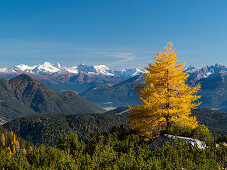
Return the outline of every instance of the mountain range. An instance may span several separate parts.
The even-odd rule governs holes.
[[[189,76],[188,80],[189,84],[194,84],[201,79],[205,79],[212,75],[214,76],[214,75],[227,71],[227,67],[223,66],[224,65],[214,64],[216,65],[206,66],[201,68],[201,69],[193,67],[194,66],[189,66],[188,69],[185,70],[188,71],[190,76]]]
[[[21,74],[9,80],[8,81],[2,78],[0,80],[0,117],[4,117],[6,119],[13,119],[19,117],[26,116],[24,115],[38,114],[49,113],[47,114],[62,113],[72,114],[81,113],[100,113],[104,112],[104,110],[81,97],[76,93],[72,91],[66,91],[59,93],[53,90],[42,83],[25,74]]]
[[[136,68],[126,69],[118,71],[112,70],[105,65],[89,66],[83,64],[71,67],[65,67],[60,64],[55,65],[48,62],[34,66],[22,65],[24,64],[9,68],[0,68],[0,76],[8,79],[22,73],[25,73],[40,81],[52,89],[60,93],[64,91],[74,91],[89,101],[103,108],[116,107],[128,105],[135,105],[140,102],[136,92],[136,84],[143,84],[144,71]],[[227,67],[217,64],[200,68],[198,68],[191,66],[185,70],[189,72],[188,84],[193,86],[200,83],[202,88],[198,94],[201,95],[202,107],[207,107],[218,110],[227,111],[227,86],[226,82],[227,76]]]
[[[189,74],[188,84],[193,86],[199,83],[201,84],[201,89],[198,93],[201,97],[200,101],[202,102],[201,107],[205,107],[226,112],[227,110],[227,67],[223,66],[217,64],[212,66],[207,66],[200,69],[197,69],[193,67],[189,67],[187,70]],[[129,106],[130,105],[135,105],[140,103],[139,98],[136,93],[136,85],[143,85],[143,78],[144,74],[140,74],[114,85],[110,87],[106,87],[94,88],[86,91],[81,94],[84,98],[102,107],[115,107],[124,106],[127,102]]]
[[[90,66],[83,64],[78,65],[71,67],[65,67],[58,63],[55,65],[49,62],[44,62],[43,64],[33,65],[35,66],[30,66],[23,64],[8,68],[0,68],[0,73],[25,73],[31,73],[35,74],[36,73],[45,75],[58,74],[78,74],[82,72],[85,73],[92,75],[102,75],[118,77],[128,78],[136,75],[143,72],[143,71],[137,68],[127,69],[119,70],[121,71],[113,70],[109,69],[107,66],[103,65],[95,65]]]
[[[76,66],[70,67],[65,67],[60,64],[55,65],[48,62],[44,62],[43,64],[39,64],[34,66],[30,66],[22,64],[13,67],[5,68],[0,68],[0,76],[4,78],[9,79],[14,77],[20,74],[25,73],[40,81],[48,86],[54,90],[59,92],[67,90],[71,90],[76,92],[81,93],[92,88],[100,87],[107,87],[121,82],[129,78],[140,74],[145,72],[137,68],[118,70],[110,70],[107,66],[103,65],[87,66],[89,65],[81,64]]]

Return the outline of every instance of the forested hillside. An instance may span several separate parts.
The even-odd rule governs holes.
[[[211,133],[216,134],[218,134],[227,135],[227,113],[223,112],[221,112],[205,108],[199,108],[195,110],[192,110],[192,116],[196,116],[200,124],[203,124],[207,126]]]
[[[48,87],[47,86],[25,74],[20,75],[8,81],[1,78],[0,81],[0,116],[4,119],[12,119],[28,115],[48,113],[48,114],[59,113],[66,113],[70,114],[83,113],[101,113],[105,111],[97,106],[89,102],[74,92],[66,92],[58,93]]]
[[[122,107],[117,109],[107,112],[109,114],[86,114],[66,115],[54,114],[44,115],[37,115],[16,119],[5,124],[4,123],[4,127],[11,130],[25,139],[37,145],[43,144],[47,145],[51,145],[55,144],[60,135],[65,133],[68,134],[72,132],[77,132],[78,135],[83,138],[86,138],[92,134],[98,134],[102,132],[107,132],[113,127],[122,125],[127,126],[128,114],[129,114],[128,107]],[[210,131],[213,135],[217,134],[226,135],[227,133],[227,113],[224,113],[207,109],[200,108],[197,110],[193,110],[192,115],[196,116],[199,122],[207,126]],[[122,112],[123,114],[118,115]]]
[[[93,134],[96,135],[102,132],[108,132],[111,128],[115,126],[126,125],[127,120],[128,116],[126,115],[121,116],[116,115],[102,114],[78,114],[74,115],[54,114],[44,115],[36,115],[27,117],[19,118],[4,124],[4,127],[14,132],[33,144],[38,145],[42,144],[49,145],[53,145],[57,143],[57,139],[63,134],[68,134],[72,132],[76,132],[80,137],[85,138]]]
[[[0,79],[0,117],[4,117],[7,119],[11,119],[16,118],[22,116],[35,114],[35,112],[30,108],[26,106],[13,95],[12,91],[13,91],[11,87],[7,81],[1,78]]]
[[[26,153],[28,151],[33,148],[33,144],[31,143],[29,143],[17,135],[16,136],[13,132],[6,129],[0,125],[0,154],[2,150],[7,150],[9,153],[14,154],[20,152]]]

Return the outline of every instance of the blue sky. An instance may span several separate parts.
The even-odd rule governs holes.
[[[187,65],[201,66],[219,63],[227,66],[227,1],[225,0],[124,0],[6,0],[0,0],[0,67],[12,66],[23,63],[23,64],[34,65],[46,61],[54,63],[60,63],[67,66],[72,66],[82,63],[89,64],[104,64],[116,69],[122,68],[137,67],[142,68],[152,61],[152,59],[157,52],[161,50],[168,41],[172,41],[178,53],[178,62],[187,62]]]

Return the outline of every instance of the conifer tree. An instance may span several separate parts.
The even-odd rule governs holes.
[[[4,147],[6,143],[5,138],[5,137],[4,133],[1,133],[1,146],[3,146]]]
[[[200,84],[194,87],[189,87],[186,83],[188,76],[189,76],[187,72],[183,71],[182,67],[186,64],[177,64],[177,54],[172,47],[173,45],[170,41],[165,48],[163,52],[158,52],[153,60],[154,64],[149,64],[146,69],[147,71],[144,78],[145,86],[138,86],[137,94],[138,92],[142,104],[130,108],[131,112],[129,123],[133,129],[137,130],[143,135],[149,138],[155,138],[159,134],[160,130],[166,130],[170,128],[172,124],[177,124],[183,126],[188,126],[193,128],[197,127],[198,124],[195,117],[190,117],[191,109],[195,109],[200,103],[196,103],[196,100],[201,97],[196,95],[196,93],[200,88]]]
[[[24,154],[27,154],[27,152],[25,148],[22,150]]]

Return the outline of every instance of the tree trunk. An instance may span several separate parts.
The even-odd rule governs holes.
[[[167,122],[166,131],[169,132],[171,125],[171,123],[170,118],[165,119],[167,120]]]

